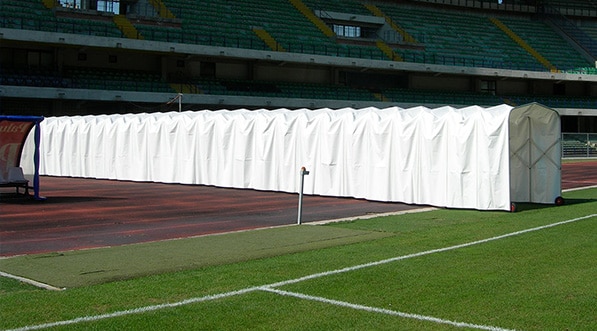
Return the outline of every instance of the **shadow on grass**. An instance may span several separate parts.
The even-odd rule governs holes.
[[[554,204],[528,203],[516,202],[516,212],[535,210],[558,207]],[[571,205],[575,205],[587,203],[591,203],[597,201],[597,199],[588,199],[570,198],[566,198],[565,201],[564,206]]]

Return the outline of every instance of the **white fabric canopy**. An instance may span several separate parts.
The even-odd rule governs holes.
[[[511,187],[511,199],[514,201],[540,203],[552,203],[561,193],[561,125],[558,113],[535,103],[515,108],[511,112],[509,125],[511,130],[510,141]]]
[[[510,162],[509,129],[516,134],[527,134],[518,117],[509,122],[512,106],[502,105],[489,108],[475,106],[458,109],[450,107],[431,109],[420,107],[405,109],[394,107],[389,108],[293,110],[231,110],[47,118],[42,124],[42,158],[40,172],[46,175],[194,184],[290,192],[298,192],[300,181],[299,170],[303,165],[311,173],[305,177],[304,194],[348,197],[458,208],[509,210],[512,197],[530,201],[517,190],[530,190],[543,203],[559,184],[551,183],[551,190],[545,194],[536,194],[545,187],[538,178],[524,182],[531,172],[536,178],[547,175],[543,170],[548,161],[535,162],[531,171],[520,162],[513,163],[514,176],[510,177]],[[559,136],[559,116],[556,134],[553,118],[545,119],[540,114],[545,107],[537,106],[535,111],[529,108],[533,134],[542,133]],[[525,136],[513,141],[526,141]]]

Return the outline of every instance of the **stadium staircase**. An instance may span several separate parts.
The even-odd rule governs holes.
[[[117,27],[121,30],[125,37],[132,39],[144,39],[144,38],[131,22],[131,21],[126,18],[126,16],[122,15],[114,15],[113,20]]]
[[[195,78],[190,81],[190,83],[197,87],[198,91],[199,91],[203,94],[218,95],[223,95],[227,94],[226,89],[223,85],[220,84],[220,81],[212,78]]]
[[[335,34],[330,27],[325,24],[321,19],[314,14],[312,10],[303,3],[302,0],[288,0],[289,2],[321,31],[323,33],[328,37],[332,37],[336,35]]]
[[[303,0],[293,1],[285,0],[291,3],[294,8],[307,19],[311,26],[318,30],[319,35],[307,34],[303,34],[302,30],[306,28],[303,22],[303,27],[293,31],[288,31],[286,35],[297,34],[297,30],[304,36],[309,38],[300,37],[297,41],[301,44],[300,52],[335,56],[342,57],[352,57],[385,60],[395,58],[399,58],[400,54],[391,55],[387,55],[374,44],[360,45],[343,42],[324,21],[315,15],[314,13],[319,11],[324,14],[328,12],[353,13],[359,15],[370,15],[370,13],[359,1],[353,0],[339,1],[341,0]],[[320,37],[323,30],[325,38]],[[293,51],[287,47],[288,51]]]
[[[203,94],[204,92],[196,85],[192,83],[170,83],[170,87],[175,91],[178,93],[187,94]]]
[[[282,52],[286,52],[286,49],[271,36],[265,29],[259,28],[252,28],[253,32],[262,40],[263,40],[265,44],[273,50],[276,51]]]
[[[149,2],[156,10],[159,16],[163,18],[172,19],[176,18],[175,16],[166,6],[161,0],[149,0]]]
[[[262,10],[254,19],[252,12],[259,2],[242,1],[237,2],[197,0],[162,0],[171,11],[177,13],[177,18],[181,20],[181,27],[185,34],[175,37],[185,43],[253,49],[265,49],[266,45],[256,35],[252,30],[252,26],[261,26],[268,20],[263,20],[262,16],[268,14]],[[168,33],[175,31],[162,31]]]
[[[413,6],[377,3],[376,7],[402,29],[414,38],[425,49],[417,50],[401,48],[397,50],[407,62],[418,62],[475,67],[506,67],[511,64],[526,67],[528,62],[537,63],[534,59],[527,54],[484,17],[476,14],[448,11],[438,11]]]
[[[594,62],[597,58],[597,38],[588,34],[585,29],[583,29],[574,21],[561,14],[557,9],[550,6],[545,6],[545,13],[541,16],[548,24],[553,26],[554,30],[560,30],[573,42],[577,44],[589,57],[591,62]],[[582,26],[586,25],[584,20]]]
[[[374,97],[380,101],[385,102],[389,102],[392,101],[388,98],[382,93],[373,93]]]
[[[46,8],[51,9],[52,9],[58,5],[58,4],[57,0],[42,0],[42,2]]]
[[[364,5],[368,10],[376,16],[384,18],[386,22],[391,26],[393,30],[399,33],[402,37],[403,41],[407,43],[411,43],[415,44],[419,42],[405,30],[399,26],[393,21],[391,17],[382,12],[378,7],[374,5],[369,3]]]
[[[376,40],[376,45],[387,57],[393,61],[402,61],[405,60],[388,45],[388,44],[381,40]]]
[[[580,68],[588,66],[594,66],[594,61],[590,62],[581,56],[579,52],[572,46],[573,42],[561,37],[560,33],[555,31],[556,27],[551,27],[542,20],[537,20],[523,19],[515,17],[504,17],[500,20],[519,36],[557,68],[561,70],[566,70],[574,68]]]
[[[500,29],[508,36],[518,44],[537,60],[540,63],[552,72],[558,72],[558,70],[555,66],[532,47],[524,40],[513,31],[500,20],[494,17],[490,17],[489,20]]]

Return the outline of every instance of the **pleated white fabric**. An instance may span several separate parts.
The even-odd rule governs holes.
[[[193,184],[290,192],[299,192],[299,169],[304,166],[311,172],[305,179],[305,194],[362,198],[375,200],[460,208],[509,210],[510,206],[509,115],[513,107],[502,105],[489,108],[474,106],[459,109],[450,107],[431,109],[420,107],[405,109],[398,108],[326,109],[231,110],[64,117],[51,117],[42,122],[41,157],[40,172],[45,175]],[[29,157],[25,148],[23,159]]]

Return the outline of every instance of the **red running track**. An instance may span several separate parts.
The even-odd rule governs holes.
[[[41,195],[47,197],[46,201],[41,202],[10,195],[3,195],[0,205],[2,212],[0,218],[0,256],[41,253],[137,243],[292,224],[297,223],[298,203],[298,194],[250,190],[219,188],[210,186],[169,184],[53,177],[41,177]],[[302,222],[308,222],[378,213],[393,212],[421,207],[395,203],[373,202],[357,199],[310,196],[304,196]]]
[[[54,177],[41,177],[41,194],[47,197],[47,201],[39,202],[3,193],[0,202],[0,256],[9,256],[110,246],[162,240],[275,226],[295,224],[297,218],[298,194],[222,188],[207,186],[151,183]],[[397,203],[373,202],[359,199],[310,196],[305,196],[303,206],[303,221],[307,222],[416,209],[422,207]],[[562,188],[567,189],[575,187],[597,185],[597,161],[564,164],[562,172]]]
[[[578,162],[562,164],[562,189],[564,190],[583,187],[593,186],[597,185],[597,161],[580,161]]]

